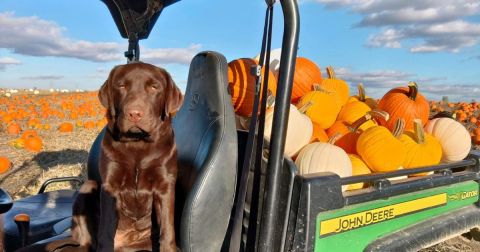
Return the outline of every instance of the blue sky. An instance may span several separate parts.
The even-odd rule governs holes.
[[[331,65],[336,69],[338,76],[348,81],[353,89],[359,81],[365,84],[368,94],[378,98],[390,88],[406,84],[410,80],[418,82],[421,92],[431,99],[438,99],[447,94],[452,100],[463,100],[480,99],[480,0],[435,0],[415,1],[393,0],[302,0],[299,5],[301,21],[299,49],[298,55],[310,58],[320,66],[323,72],[326,66]],[[88,1],[82,0],[0,0],[0,87],[36,87],[41,88],[98,89],[106,78],[109,70],[115,65],[124,63],[123,53],[127,46],[127,41],[121,38],[105,5],[99,0]],[[223,53],[229,61],[241,57],[254,57],[260,50],[266,1],[183,0],[164,10],[148,40],[141,41],[143,61],[154,63],[169,70],[180,87],[185,88],[189,61],[198,51],[213,50]],[[276,4],[273,49],[280,46],[283,27],[280,4]]]

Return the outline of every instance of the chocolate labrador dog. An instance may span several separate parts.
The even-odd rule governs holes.
[[[177,174],[177,157],[171,120],[182,104],[183,96],[171,77],[165,70],[146,63],[131,63],[115,67],[99,91],[99,98],[103,106],[107,107],[107,116],[108,122],[102,143],[99,166],[102,183],[99,190],[96,181],[87,181],[81,188],[80,195],[74,205],[74,219],[72,229],[72,238],[82,246],[98,251],[126,251],[151,250],[158,243],[162,252],[176,251],[174,224],[174,208],[175,186]],[[99,205],[93,207],[91,203],[99,201],[88,199],[93,195],[100,195]],[[92,211],[97,211],[97,215],[91,215]]]

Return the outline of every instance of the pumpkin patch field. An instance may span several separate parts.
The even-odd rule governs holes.
[[[105,110],[98,101],[97,92],[61,93],[42,92],[38,94],[26,91],[8,97],[4,95],[0,95],[0,186],[6,190],[15,198],[20,198],[28,195],[35,194],[43,181],[49,178],[64,176],[83,176],[89,149],[96,136],[106,123],[104,116]],[[67,184],[55,184],[47,189],[51,190],[61,187],[78,186]]]

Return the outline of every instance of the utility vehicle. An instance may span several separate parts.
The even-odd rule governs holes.
[[[255,100],[254,111],[249,131],[237,130],[232,106],[227,88],[227,60],[219,52],[207,51],[199,53],[191,62],[184,104],[174,119],[174,124],[181,174],[176,192],[176,219],[177,243],[181,251],[372,251],[414,251],[437,243],[447,238],[460,234],[480,225],[479,192],[480,152],[474,151],[463,161],[435,166],[377,174],[341,178],[333,173],[319,173],[300,176],[294,163],[283,155],[297,49],[300,18],[296,0],[279,0],[284,18],[283,39],[271,141],[267,143],[263,141],[263,122],[265,114],[265,99],[259,99],[258,90]],[[4,214],[5,250],[10,251],[35,243],[44,243],[70,236],[72,204],[77,194],[75,190],[44,191],[48,184],[73,178],[59,178],[47,181],[38,194],[13,202],[4,191],[0,191],[0,211]],[[107,6],[122,36],[129,40],[129,48],[125,55],[129,61],[140,60],[139,40],[147,38],[163,8],[174,4],[178,0],[102,0]],[[277,5],[274,0],[266,0],[267,7],[264,36],[259,65],[268,68],[273,7]],[[94,142],[89,153],[88,166],[88,178],[100,181],[97,165],[103,131]],[[368,183],[369,188],[342,192],[342,186],[360,182]],[[435,172],[431,175],[392,181],[388,179],[421,172]],[[258,78],[259,88],[263,78]],[[252,74],[260,72],[257,67]]]

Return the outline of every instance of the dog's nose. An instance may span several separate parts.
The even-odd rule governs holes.
[[[140,121],[143,116],[143,112],[140,111],[136,109],[132,109],[127,112],[128,118],[129,121],[136,122]]]

